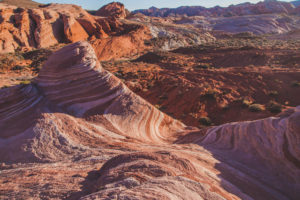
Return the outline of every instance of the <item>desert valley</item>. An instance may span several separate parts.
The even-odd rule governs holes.
[[[172,200],[199,199],[259,199],[300,200],[300,2],[263,1],[258,3],[245,3],[223,7],[184,6],[176,8],[149,8],[129,11],[122,3],[112,2],[96,10],[86,10],[78,5],[68,4],[43,4],[27,0],[1,0],[0,8],[0,199],[121,199],[168,199]]]

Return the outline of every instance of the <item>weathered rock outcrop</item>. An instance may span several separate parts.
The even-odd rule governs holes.
[[[102,50],[104,44],[107,49],[111,49],[112,54],[116,58],[133,53],[133,48],[135,52],[143,51],[146,48],[143,41],[149,39],[150,35],[149,30],[141,25],[123,23],[112,17],[104,17],[92,16],[80,7],[75,5],[59,4],[53,4],[42,7],[38,9],[29,9],[19,8],[3,4],[0,4],[0,14],[1,18],[0,25],[0,53],[4,53],[13,52],[17,50],[30,50],[34,48],[44,48],[61,43],[70,43],[87,40],[97,43],[95,46],[97,49],[99,42]],[[115,10],[106,10],[106,15],[115,15]],[[98,58],[103,60],[108,57],[106,54],[105,58]],[[124,45],[119,48],[119,43]],[[129,45],[127,41],[131,41]],[[118,43],[113,41],[118,40]]]
[[[170,19],[165,19],[145,16],[140,14],[136,14],[129,19],[136,22],[142,23],[148,27],[150,31],[152,37],[146,42],[150,45],[156,48],[164,50],[170,50],[193,45],[200,45],[209,42],[215,41],[215,38],[208,32],[203,30],[196,27],[193,27],[188,24],[183,24],[175,23]]]
[[[128,16],[129,12],[129,11],[125,9],[125,6],[121,3],[117,2],[113,2],[109,4],[104,6],[97,11],[96,14],[98,16],[108,17],[112,17],[122,19],[124,19]]]
[[[244,199],[299,199],[300,179],[300,125],[300,107],[289,110],[279,116],[251,122],[231,123],[205,130],[188,127],[164,114],[132,92],[119,80],[100,66],[93,48],[86,42],[79,42],[65,47],[52,55],[42,69],[39,75],[31,84],[0,90],[0,153],[1,169],[0,182],[6,182],[0,190],[1,198],[29,198],[39,199],[45,197],[79,199],[111,199],[115,198],[126,199]],[[46,186],[50,190],[48,194],[44,192]],[[64,184],[69,190],[60,188]]]
[[[103,132],[114,134],[120,139],[131,138],[146,142],[158,142],[168,141],[173,132],[177,132],[183,129],[184,125],[163,114],[154,107],[133,93],[119,80],[100,66],[93,48],[86,42],[84,43],[76,43],[66,47],[52,55],[43,68],[33,84],[7,89],[1,95],[1,121],[0,128],[2,130],[0,137],[4,140],[1,149],[0,157],[2,161],[20,160],[18,155],[23,154],[29,155],[21,158],[23,162],[30,162],[36,160],[51,160],[62,159],[63,157],[54,158],[48,154],[54,151],[62,152],[62,149],[69,149],[69,153],[64,152],[73,156],[74,153],[71,147],[75,145],[74,140],[78,142],[80,137],[90,137],[79,132],[85,127],[89,127],[86,131],[96,137],[97,133]],[[11,143],[20,143],[24,138],[32,142],[26,144],[27,148],[21,150],[21,145],[16,145],[12,148],[19,149],[24,153],[8,150],[12,147]],[[92,122],[81,120],[84,125],[78,125],[77,120],[73,117],[82,118],[95,118]],[[53,142],[53,149],[48,151],[43,151],[39,145],[51,145]],[[68,130],[64,125],[64,117],[67,121],[72,122],[73,128]],[[64,140],[55,145],[54,141],[60,138]],[[99,142],[104,143],[104,140],[99,138]],[[42,139],[48,138],[50,141],[47,142]],[[95,120],[101,116],[101,120]],[[72,130],[77,134],[73,135]],[[82,146],[79,142],[77,145]]]
[[[260,120],[252,122],[234,123],[228,124],[197,133],[192,133],[180,139],[177,143],[184,144],[195,143],[202,147],[181,151],[177,148],[166,147],[164,151],[156,152],[143,152],[120,155],[106,162],[100,170],[97,184],[94,188],[95,193],[81,199],[104,199],[116,196],[124,198],[150,199],[154,195],[160,199],[245,199],[299,199],[300,156],[299,139],[299,130],[300,112],[299,107],[279,117]]]
[[[19,49],[45,48],[60,43],[75,42],[80,40],[84,40],[95,35],[92,34],[88,34],[83,26],[79,23],[78,19],[89,19],[92,24],[98,23],[88,13],[78,6],[72,5],[63,5],[53,4],[44,8],[36,9],[26,9],[8,6],[2,6],[0,15],[2,19],[0,24],[1,34],[0,38],[1,42],[0,49],[0,53],[12,52]],[[101,33],[101,26],[99,25],[95,31]],[[95,36],[99,39],[102,35],[101,34]]]

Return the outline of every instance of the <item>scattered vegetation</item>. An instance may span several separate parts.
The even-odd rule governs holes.
[[[249,107],[253,102],[251,100],[247,99],[243,99],[242,101],[242,105],[245,107]]]
[[[168,96],[165,94],[164,94],[160,96],[159,95],[159,99],[164,100],[168,99]]]
[[[253,104],[249,106],[249,110],[252,112],[260,112],[265,110],[265,109],[264,105],[258,104]]]
[[[161,105],[157,104],[154,106],[158,109],[161,109]]]
[[[214,89],[210,88],[208,88],[203,95],[203,97],[211,99],[216,99],[217,97],[218,91]]]
[[[10,87],[6,85],[5,85],[0,88],[0,89],[4,89]]]
[[[291,85],[294,87],[300,87],[300,81],[293,81]]]
[[[20,82],[20,85],[27,85],[31,83],[31,81],[29,80],[24,80]]]
[[[212,122],[210,118],[208,117],[202,117],[199,119],[199,123],[203,125],[208,126],[212,125]]]
[[[196,66],[195,67],[195,68],[202,69],[209,69],[213,68],[211,64],[207,63],[202,63]]]
[[[278,113],[282,112],[282,110],[283,106],[280,104],[274,101],[270,101],[267,106],[267,108],[270,112],[274,113]]]
[[[270,91],[269,90],[268,95],[274,97],[279,95],[278,91],[272,90],[274,91]]]

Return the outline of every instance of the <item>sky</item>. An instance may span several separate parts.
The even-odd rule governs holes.
[[[171,8],[173,8],[181,6],[188,6],[194,5],[208,7],[213,7],[217,5],[222,6],[228,6],[232,4],[237,4],[245,2],[257,3],[258,2],[262,0],[247,0],[249,1],[241,0],[116,0],[124,4],[126,8],[130,10],[141,9],[150,8],[148,7],[154,6],[160,8],[166,7]],[[86,9],[91,10],[97,10],[104,5],[105,5],[113,1],[114,0],[35,0],[36,2],[45,3],[61,3],[74,4],[79,5]],[[288,0],[282,0],[285,1],[290,1]]]

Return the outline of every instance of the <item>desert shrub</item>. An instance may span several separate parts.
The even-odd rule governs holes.
[[[158,109],[161,109],[161,105],[157,104],[154,106]]]
[[[203,95],[203,97],[211,99],[216,99],[217,97],[218,91],[214,89],[210,88],[208,88]]]
[[[6,85],[5,85],[0,88],[0,89],[4,89],[10,87]]]
[[[283,107],[282,106],[282,105],[274,101],[270,101],[268,104],[267,108],[270,112],[275,113],[279,113],[281,112]]]
[[[16,71],[17,70],[22,70],[26,67],[24,66],[17,65],[13,67],[12,70]]]
[[[208,63],[202,63],[196,66],[195,67],[195,68],[202,69],[207,69],[214,68]]]
[[[291,85],[294,87],[300,87],[300,82],[298,81],[293,81]]]
[[[269,91],[268,94],[270,96],[274,96],[272,97],[277,96],[278,96],[278,92],[274,90],[275,91]]]
[[[228,104],[224,104],[219,107],[223,110],[228,110],[229,109],[229,105]]]
[[[154,87],[154,83],[148,83],[147,88],[150,89],[153,87]]]
[[[31,81],[29,80],[23,80],[25,81],[21,81],[20,84],[23,85],[27,85],[31,83]]]
[[[199,123],[201,123],[201,124],[206,126],[210,126],[212,123],[211,119],[208,117],[202,117],[199,119]]]
[[[260,75],[259,75],[256,77],[260,80],[263,80],[263,77]]]
[[[150,40],[145,40],[144,43],[146,46],[151,46],[152,45],[152,41]]]
[[[260,112],[265,110],[265,109],[264,105],[258,104],[253,104],[249,106],[249,110],[252,112]]]
[[[252,101],[248,99],[243,99],[242,101],[242,105],[245,107],[249,107],[252,103]]]
[[[118,72],[114,72],[114,75],[119,78],[122,78],[123,77],[123,73]]]
[[[159,95],[159,99],[164,100],[168,99],[168,96],[165,94],[164,94],[160,96]]]

